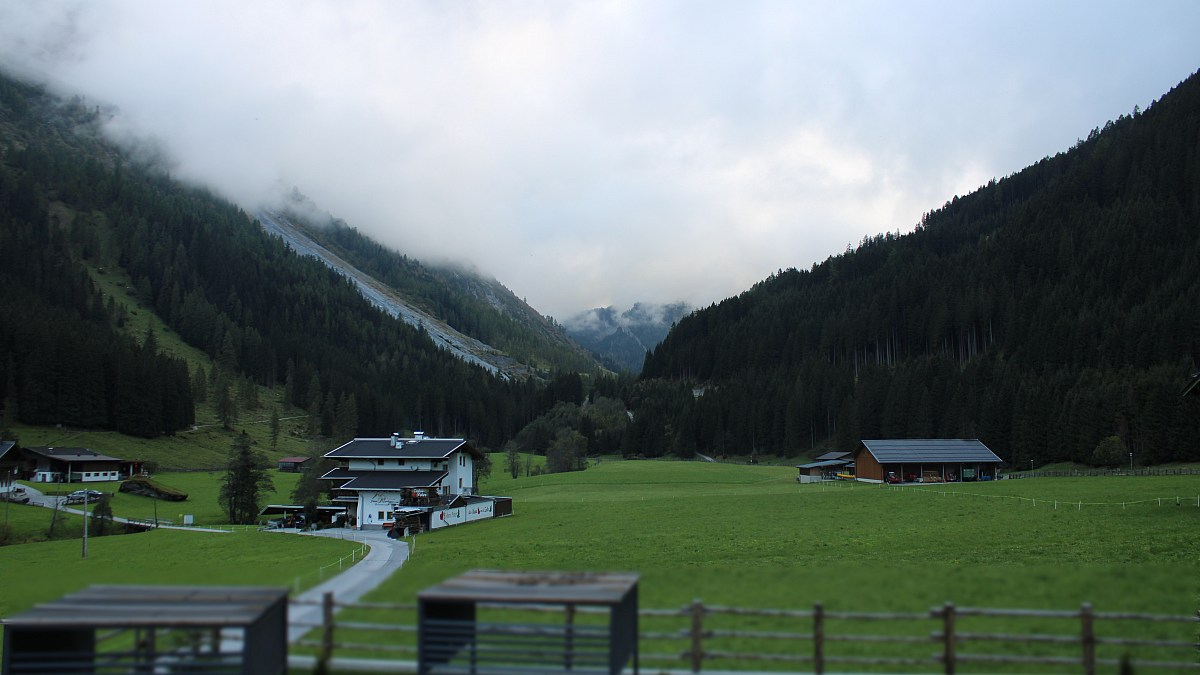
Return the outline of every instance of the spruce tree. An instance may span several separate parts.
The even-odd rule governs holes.
[[[232,444],[225,476],[222,478],[219,499],[227,514],[230,522],[236,524],[249,524],[254,522],[260,510],[261,498],[264,492],[275,489],[268,471],[270,465],[265,455],[254,450],[248,435],[242,430]]]

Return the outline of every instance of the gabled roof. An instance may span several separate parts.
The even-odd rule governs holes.
[[[905,462],[967,462],[1002,463],[1001,459],[977,439],[887,439],[883,440],[862,440],[860,444],[881,464],[891,464]]]
[[[29,453],[58,461],[79,463],[86,462],[121,462],[126,460],[100,454],[85,448],[34,447],[27,447],[23,449]]]
[[[399,439],[399,447],[395,446],[390,438],[356,438],[325,454],[325,457],[344,459],[357,458],[373,459],[377,458],[416,459],[443,459],[460,450],[470,453],[474,457],[481,457],[481,453],[461,439],[433,439],[429,438],[415,439]]]
[[[446,471],[380,471],[372,472],[368,471],[360,474],[340,487],[346,490],[398,490],[404,488],[426,488],[435,486],[448,475]]]
[[[16,445],[16,441],[10,441],[0,440],[0,460]]]
[[[841,467],[850,464],[850,460],[838,459],[819,461],[801,465],[798,465],[794,468],[802,469],[806,469],[830,467],[837,466]]]
[[[815,458],[815,461],[842,460],[846,460],[848,461],[852,460],[852,453],[839,451],[834,451],[825,453]]]
[[[306,462],[311,458],[307,457],[287,457],[281,458],[276,461],[279,463],[301,463]]]

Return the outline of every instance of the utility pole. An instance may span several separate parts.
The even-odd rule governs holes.
[[[9,524],[9,505],[11,501],[15,496],[16,483],[15,483],[18,473],[18,469],[14,467],[11,472],[7,477],[8,481],[8,492],[6,493],[5,506],[5,525]]]
[[[85,507],[83,527],[82,552],[82,558],[87,559],[88,541],[88,505],[90,502],[90,494],[85,494]]]

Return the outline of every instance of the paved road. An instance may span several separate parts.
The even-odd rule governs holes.
[[[294,597],[289,605],[289,620],[288,641],[295,642],[311,629],[311,624],[319,623],[321,616],[320,602],[324,592],[332,592],[337,603],[356,602],[364,595],[374,589],[403,566],[409,555],[409,548],[406,542],[389,539],[383,529],[354,531],[340,528],[308,533],[305,536],[322,536],[359,541],[369,546],[370,550],[362,560],[328,580]]]

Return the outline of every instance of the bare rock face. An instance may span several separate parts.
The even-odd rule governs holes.
[[[143,477],[132,477],[121,484],[119,491],[168,501],[185,501],[188,497],[187,493],[162,485]]]

